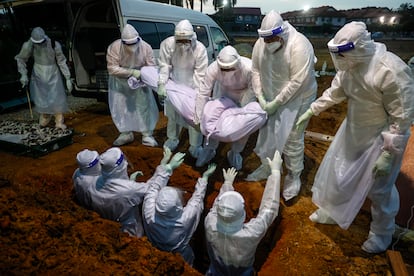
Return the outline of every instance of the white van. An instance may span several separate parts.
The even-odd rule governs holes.
[[[198,40],[206,46],[210,63],[215,59],[220,49],[229,44],[229,40],[223,30],[207,15],[200,12],[179,7],[154,2],[138,0],[92,0],[87,2],[79,8],[74,23],[69,51],[69,60],[72,64],[74,71],[74,81],[75,87],[74,96],[85,97],[94,97],[98,99],[107,99],[107,81],[106,54],[107,46],[120,37],[120,31],[126,23],[131,24],[136,28],[143,40],[151,45],[157,58],[161,41],[174,34],[175,25],[182,19],[187,19],[192,23],[197,34]]]

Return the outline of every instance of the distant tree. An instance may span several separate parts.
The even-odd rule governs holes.
[[[151,0],[149,1],[156,2],[167,4],[174,5],[178,6],[183,7],[183,0]]]
[[[414,26],[414,9],[413,5],[410,4],[412,3],[405,3],[401,4],[397,11],[401,16],[400,25],[400,27],[401,31],[408,32],[412,32],[413,30],[412,26]]]

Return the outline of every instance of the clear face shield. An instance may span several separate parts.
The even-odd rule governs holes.
[[[355,49],[355,46],[353,42],[349,42],[344,44],[334,44],[332,40],[328,42],[328,48],[332,58],[334,64],[337,71],[346,71],[350,69],[355,66],[355,63],[351,60],[349,56],[347,56],[347,52],[351,51]]]
[[[228,54],[220,55],[223,53],[220,53],[217,62],[219,66],[221,72],[222,80],[222,84],[228,86],[234,85],[237,81],[236,74],[238,70],[240,62],[240,56],[235,54]],[[226,51],[224,47],[222,51]]]
[[[278,51],[283,47],[284,43],[284,39],[280,36],[283,31],[283,28],[284,27],[280,26],[269,30],[263,30],[259,29],[258,31],[259,35],[263,39],[265,43],[265,47],[266,51],[270,53],[274,53]]]

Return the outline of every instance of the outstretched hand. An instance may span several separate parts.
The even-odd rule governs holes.
[[[172,155],[172,153],[169,147],[164,146],[163,149],[163,157],[160,163],[162,165],[166,165],[170,159]]]
[[[203,173],[203,178],[207,179],[213,174],[216,169],[217,165],[214,163],[210,163],[207,170]]]
[[[172,170],[173,170],[178,167],[183,163],[185,155],[185,153],[177,152],[172,158],[169,163],[168,163]]]
[[[280,171],[281,167],[283,162],[280,154],[279,151],[276,150],[274,154],[274,156],[272,160],[268,157],[266,158],[271,169],[272,170],[276,170]]]
[[[225,182],[229,182],[233,183],[236,176],[238,172],[237,171],[234,167],[227,169],[227,172],[224,168],[223,170],[223,174]]]

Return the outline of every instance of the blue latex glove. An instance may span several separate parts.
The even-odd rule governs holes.
[[[227,168],[227,172],[224,168],[223,170],[224,182],[228,182],[232,184],[233,183],[235,178],[237,174],[237,170],[233,167],[228,169]]]
[[[376,177],[379,177],[388,175],[390,173],[394,157],[390,152],[385,151],[384,150],[376,161],[373,169],[373,173],[374,173]]]
[[[141,70],[134,69],[133,68],[132,73],[131,75],[135,77],[137,79],[139,79],[141,74],[140,71]]]
[[[282,165],[282,161],[283,162],[280,154],[279,151],[276,150],[274,156],[272,160],[268,157],[267,158],[268,163],[272,171],[275,170],[280,171]]]
[[[311,109],[309,108],[306,112],[299,117],[296,124],[296,129],[302,131],[304,130],[306,124],[310,118],[314,115]]]
[[[207,170],[204,172],[202,178],[204,178],[206,180],[211,176],[216,169],[217,165],[214,163],[210,163]]]
[[[268,115],[272,115],[273,114],[276,112],[280,105],[280,103],[279,103],[275,100],[272,101],[267,103],[266,102],[264,109],[267,113]]]

